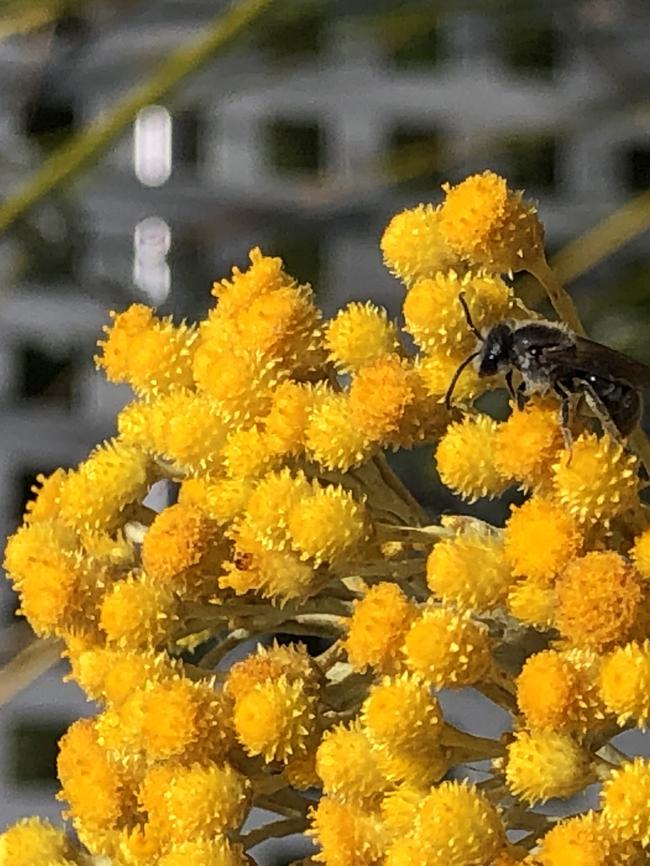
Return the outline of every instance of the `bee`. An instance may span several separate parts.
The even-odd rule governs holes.
[[[650,386],[650,366],[640,363],[613,349],[578,335],[565,325],[547,320],[503,320],[480,332],[474,323],[463,293],[459,297],[469,328],[477,339],[477,349],[462,362],[452,378],[445,399],[446,407],[450,409],[454,389],[463,370],[473,361],[479,378],[503,374],[511,396],[521,410],[528,394],[553,392],[560,398],[562,426],[565,442],[570,448],[571,440],[569,428],[575,400],[584,399],[605,430],[618,439],[625,439],[640,420],[642,405],[641,391]],[[512,383],[515,371],[521,375],[521,381],[516,389]]]

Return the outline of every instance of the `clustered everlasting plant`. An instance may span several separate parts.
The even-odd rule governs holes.
[[[458,299],[463,292],[476,327],[536,316],[515,297],[507,277],[524,268],[542,280],[559,314],[578,330],[575,311],[545,262],[542,225],[533,206],[490,171],[445,188],[444,202],[403,211],[391,220],[380,243],[387,267],[406,285],[403,313],[408,350],[396,325],[373,303],[352,303],[324,322],[308,285],[299,285],[276,259],[252,250],[249,268],[215,284],[216,305],[198,326],[176,325],[138,304],[112,317],[97,362],[112,382],[129,382],[137,396],[118,416],[118,436],[96,448],[78,468],[43,477],[21,527],[8,541],[5,566],[20,595],[21,609],[38,635],[62,637],[73,678],[102,709],[96,717],[76,720],[59,743],[60,795],[81,845],[47,823],[26,818],[0,836],[1,866],[108,864],[115,866],[237,866],[254,862],[255,846],[266,839],[304,832],[316,843],[315,861],[330,866],[612,866],[647,863],[650,843],[650,762],[624,755],[611,742],[613,735],[650,719],[650,529],[639,497],[643,471],[636,456],[584,415],[572,420],[573,445],[566,450],[556,397],[532,397],[499,423],[474,405],[485,389],[503,387],[502,379],[480,379],[469,365],[459,378],[451,413],[443,399],[455,370],[476,344]],[[468,516],[448,515],[435,525],[390,469],[383,452],[432,442],[439,476],[450,489],[469,502],[517,487],[526,495],[501,528]],[[445,719],[436,693],[471,686],[512,715],[512,731],[496,741],[462,731]],[[560,820],[544,814],[544,801],[569,798],[599,781],[600,808]],[[163,479],[177,487],[175,502],[158,512],[148,506],[147,491]],[[277,816],[262,826],[243,826],[255,806]],[[319,655],[309,655],[302,636],[323,638]]]

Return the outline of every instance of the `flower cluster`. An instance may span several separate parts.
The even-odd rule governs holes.
[[[111,382],[130,384],[135,397],[117,416],[118,436],[98,446],[79,467],[40,478],[22,525],[6,544],[5,567],[20,596],[21,611],[39,636],[62,639],[72,677],[100,707],[96,717],[75,721],[59,743],[59,794],[80,844],[48,824],[27,818],[0,835],[0,865],[243,866],[254,862],[255,846],[269,838],[305,832],[324,866],[537,866],[641,864],[650,846],[650,762],[622,754],[609,742],[618,731],[650,720],[650,529],[641,500],[638,458],[585,413],[563,426],[557,397],[532,395],[501,422],[477,409],[476,398],[505,384],[500,376],[482,379],[467,361],[481,332],[502,320],[534,317],[514,295],[510,278],[519,269],[547,278],[541,223],[532,204],[489,171],[445,190],[441,205],[424,204],[394,216],[380,241],[386,265],[404,284],[403,332],[373,303],[352,303],[325,322],[311,290],[288,275],[281,260],[252,249],[249,266],[214,284],[216,303],[202,323],[177,325],[139,304],[112,315],[96,361]],[[503,527],[458,514],[431,520],[390,468],[384,452],[417,446],[433,456],[442,483],[467,502],[520,490]],[[460,730],[445,716],[438,692],[470,687],[500,705],[512,718],[512,731],[496,741]],[[529,807],[552,798],[570,798],[594,782],[602,782],[601,809],[556,822]],[[548,290],[557,310],[571,309],[556,283]],[[148,495],[155,485],[169,504],[155,510]],[[468,765],[487,760],[482,782]],[[454,381],[454,409],[444,399]],[[261,814],[277,816],[260,827]]]

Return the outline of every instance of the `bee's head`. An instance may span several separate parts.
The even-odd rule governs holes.
[[[484,336],[477,359],[477,372],[480,377],[492,376],[505,371],[512,366],[513,338],[513,328],[508,322],[499,322],[490,328]]]

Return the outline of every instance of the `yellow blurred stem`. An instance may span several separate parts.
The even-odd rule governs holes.
[[[63,645],[62,641],[52,638],[35,640],[23,649],[0,670],[0,706],[7,703],[34,680],[60,660]]]
[[[584,336],[585,332],[572,299],[559,280],[557,276],[544,257],[542,257],[528,267],[529,272],[539,281],[544,288],[552,305],[560,318],[577,334]]]
[[[78,134],[69,139],[48,158],[17,193],[6,200],[0,208],[0,233],[4,232],[19,218],[45,197],[75,175],[85,166],[109,147],[133,120],[141,108],[161,101],[187,77],[197,71],[210,60],[230,46],[236,37],[268,7],[274,0],[240,0],[224,14],[217,15],[198,37],[171,54],[145,83],[136,86],[120,101]]]

